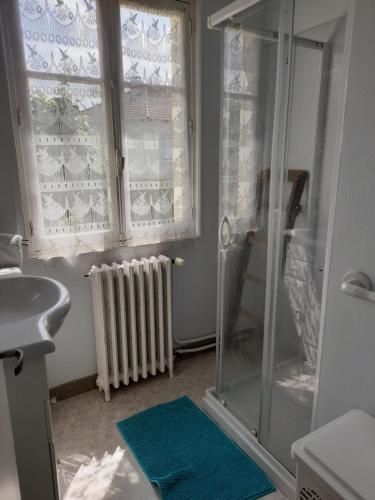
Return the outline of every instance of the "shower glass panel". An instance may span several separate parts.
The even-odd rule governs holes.
[[[295,469],[290,453],[292,443],[313,429],[312,422],[320,328],[323,281],[326,264],[326,245],[331,195],[334,190],[332,172],[337,161],[340,132],[340,113],[344,102],[346,73],[345,52],[347,45],[347,0],[328,0],[317,5],[305,0],[249,0],[252,6],[238,14],[228,14],[229,21],[217,21],[222,28],[222,102],[218,304],[218,362],[216,396],[258,439],[265,449],[294,475]]]
[[[331,9],[307,17],[304,13],[306,2],[295,0],[294,32],[292,50],[288,121],[286,132],[287,143],[284,166],[284,178],[280,185],[281,192],[278,212],[279,226],[269,237],[272,242],[272,254],[269,264],[275,277],[266,314],[269,319],[266,346],[264,351],[260,435],[260,441],[291,473],[295,474],[295,465],[290,455],[291,443],[312,431],[313,398],[315,391],[322,295],[330,196],[332,188],[332,169],[337,141],[339,102],[342,79],[341,75],[346,23],[344,1],[338,12],[339,16],[324,17]]]
[[[258,431],[261,400],[261,383],[268,246],[269,195],[274,176],[271,172],[284,157],[278,143],[280,136],[284,142],[285,133],[279,133],[286,118],[286,94],[289,70],[287,62],[290,48],[293,2],[289,0],[262,1],[236,16],[235,22],[228,22],[223,26],[222,47],[222,98],[220,216],[219,241],[218,322],[220,345],[218,352],[218,373],[216,390],[217,396],[255,435]]]

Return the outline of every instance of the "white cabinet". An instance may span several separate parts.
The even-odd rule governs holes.
[[[1,438],[0,445],[0,498],[5,498],[8,500],[21,500],[15,452],[12,428],[11,423],[8,398],[3,363],[4,362],[0,361],[0,434]]]
[[[15,363],[12,359],[4,361],[6,385],[9,403],[9,410],[13,432],[13,438],[22,500],[55,500],[59,499],[51,419],[49,404],[49,395],[44,356],[29,358],[25,356],[23,370],[19,375],[15,377],[14,370]]]

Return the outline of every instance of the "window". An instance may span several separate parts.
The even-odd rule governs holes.
[[[196,236],[196,208],[194,204],[194,139],[192,127],[193,96],[191,91],[192,59],[190,4],[179,0],[152,1],[90,0],[18,0],[13,13],[15,29],[9,30],[11,41],[8,62],[14,61],[15,101],[19,130],[19,149],[25,217],[27,221],[32,254],[44,256],[104,249],[121,244],[149,243]],[[12,39],[13,33],[20,33]]]

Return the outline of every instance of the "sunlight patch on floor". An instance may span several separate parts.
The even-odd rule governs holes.
[[[298,396],[297,394],[293,395],[298,398],[300,401],[305,402],[309,401],[308,393],[314,393],[316,384],[316,379],[315,374],[304,373],[298,370],[293,369],[290,374],[282,379],[277,379],[276,384],[280,387],[282,387],[290,391],[298,391]]]
[[[59,465],[59,479],[69,485],[68,489],[63,497],[63,500],[102,500],[107,497],[112,489],[111,485],[116,475],[119,475],[125,478],[132,484],[138,483],[140,479],[139,475],[125,456],[125,450],[118,446],[112,455],[106,451],[102,458],[90,457],[78,455],[61,459]]]

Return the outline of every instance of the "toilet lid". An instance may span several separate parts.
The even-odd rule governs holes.
[[[292,447],[292,455],[296,460],[304,463],[313,470],[335,491],[346,499],[375,500],[375,418],[360,410],[354,410],[320,428],[307,436],[294,443]]]

